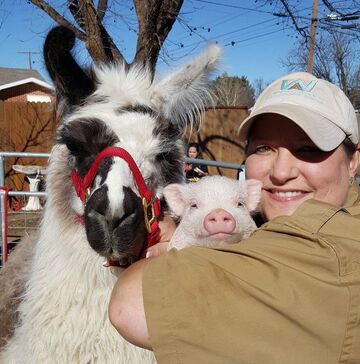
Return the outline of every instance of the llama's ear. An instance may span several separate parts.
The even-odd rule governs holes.
[[[117,137],[101,120],[95,119],[77,119],[73,122],[69,122],[61,126],[58,135],[58,143],[65,144],[73,156],[78,157],[96,156],[101,151],[107,147],[113,145],[119,141]]]
[[[154,86],[154,91],[152,95],[152,100],[157,106],[161,107],[164,115],[173,122],[181,126],[186,126],[189,122],[193,122],[195,117],[206,107],[210,97],[207,85],[210,73],[216,69],[220,55],[220,47],[211,44],[204,53],[203,53],[190,64],[186,66],[162,80]]]
[[[59,26],[52,29],[48,34],[46,38],[43,51],[46,67],[49,74],[55,85],[59,97],[65,99],[66,102],[71,105],[77,105],[84,101],[84,99],[92,93],[95,87],[93,82],[91,79],[77,63],[72,56],[71,51],[75,42],[75,35],[73,31],[63,26]]]

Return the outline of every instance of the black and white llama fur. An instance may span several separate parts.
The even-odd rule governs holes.
[[[20,321],[13,336],[0,356],[0,362],[8,364],[17,363],[37,364],[46,363],[143,363],[155,361],[152,353],[125,342],[110,323],[106,312],[111,291],[122,268],[103,268],[104,257],[129,263],[139,258],[146,246],[146,232],[140,198],[127,164],[118,157],[106,158],[101,165],[85,208],[75,193],[70,177],[73,167],[83,177],[99,152],[108,146],[121,146],[132,155],[150,189],[160,197],[164,185],[183,181],[183,147],[181,139],[185,127],[203,108],[207,93],[205,85],[209,71],[213,70],[218,59],[219,49],[213,45],[191,64],[158,82],[154,80],[146,68],[134,65],[129,68],[120,63],[97,66],[90,73],[81,69],[70,54],[75,40],[72,32],[64,27],[57,27],[50,32],[45,43],[44,54],[47,67],[61,98],[62,115],[57,140],[50,157],[47,179],[47,200],[39,238],[36,244],[31,270],[22,301],[19,307]],[[85,226],[78,222],[78,215],[85,214]]]

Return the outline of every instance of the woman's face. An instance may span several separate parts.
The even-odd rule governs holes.
[[[297,125],[287,118],[274,114],[265,114],[255,121],[251,131],[246,162],[246,177],[261,180],[263,185],[261,205],[264,217],[269,220],[282,215],[291,215],[302,202],[312,198],[337,206],[342,206],[346,199],[349,187],[349,177],[355,175],[358,164],[359,154],[357,150],[351,159],[342,145],[330,152],[325,152],[318,149],[305,133]]]
[[[197,147],[190,147],[188,150],[188,157],[191,158],[195,159],[198,155],[196,148]]]

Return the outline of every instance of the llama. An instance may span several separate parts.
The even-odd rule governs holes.
[[[110,323],[107,316],[107,307],[112,288],[123,268],[140,258],[145,251],[150,222],[146,223],[148,208],[144,209],[139,186],[129,167],[131,163],[111,154],[106,154],[107,147],[115,146],[130,154],[141,173],[148,189],[156,198],[161,198],[164,185],[183,182],[183,147],[181,139],[186,125],[194,121],[203,108],[207,95],[205,84],[209,73],[215,68],[219,53],[218,47],[211,46],[191,64],[159,81],[155,81],[146,66],[113,63],[95,66],[92,71],[85,71],[76,63],[71,53],[75,38],[73,32],[64,27],[55,27],[47,36],[44,47],[45,63],[59,95],[60,125],[49,162],[46,187],[48,194],[39,238],[36,243],[24,294],[19,307],[19,322],[13,335],[0,355],[0,363],[146,363],[155,361],[152,352],[134,346],[123,340]],[[85,178],[94,161],[99,163],[93,181],[87,189],[75,184]],[[105,268],[101,265],[105,258],[119,263],[120,267]],[[106,157],[99,161],[99,154]]]
[[[0,351],[14,332],[15,324],[18,319],[18,313],[17,308],[21,300],[21,296],[24,290],[25,284],[30,273],[34,249],[36,242],[36,236],[34,235],[31,237],[23,237],[21,243],[16,248],[16,253],[11,253],[4,267],[0,268],[0,318]]]

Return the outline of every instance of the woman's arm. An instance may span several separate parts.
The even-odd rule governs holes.
[[[146,264],[151,264],[151,259],[142,259],[123,271],[113,289],[109,307],[109,317],[112,324],[124,338],[135,345],[151,350],[151,346],[149,338],[144,308],[142,290],[142,284],[143,272]],[[160,242],[147,250],[147,257],[152,256],[156,257],[166,252],[168,243],[172,236],[176,227],[173,219],[169,216],[165,216],[163,220],[159,222],[161,233]]]
[[[152,259],[144,259],[135,263],[125,270],[121,275],[113,289],[109,306],[109,318],[112,324],[121,335],[128,341],[135,345],[151,350],[151,346],[146,321],[143,301],[142,288],[142,278],[145,265],[150,263]]]

